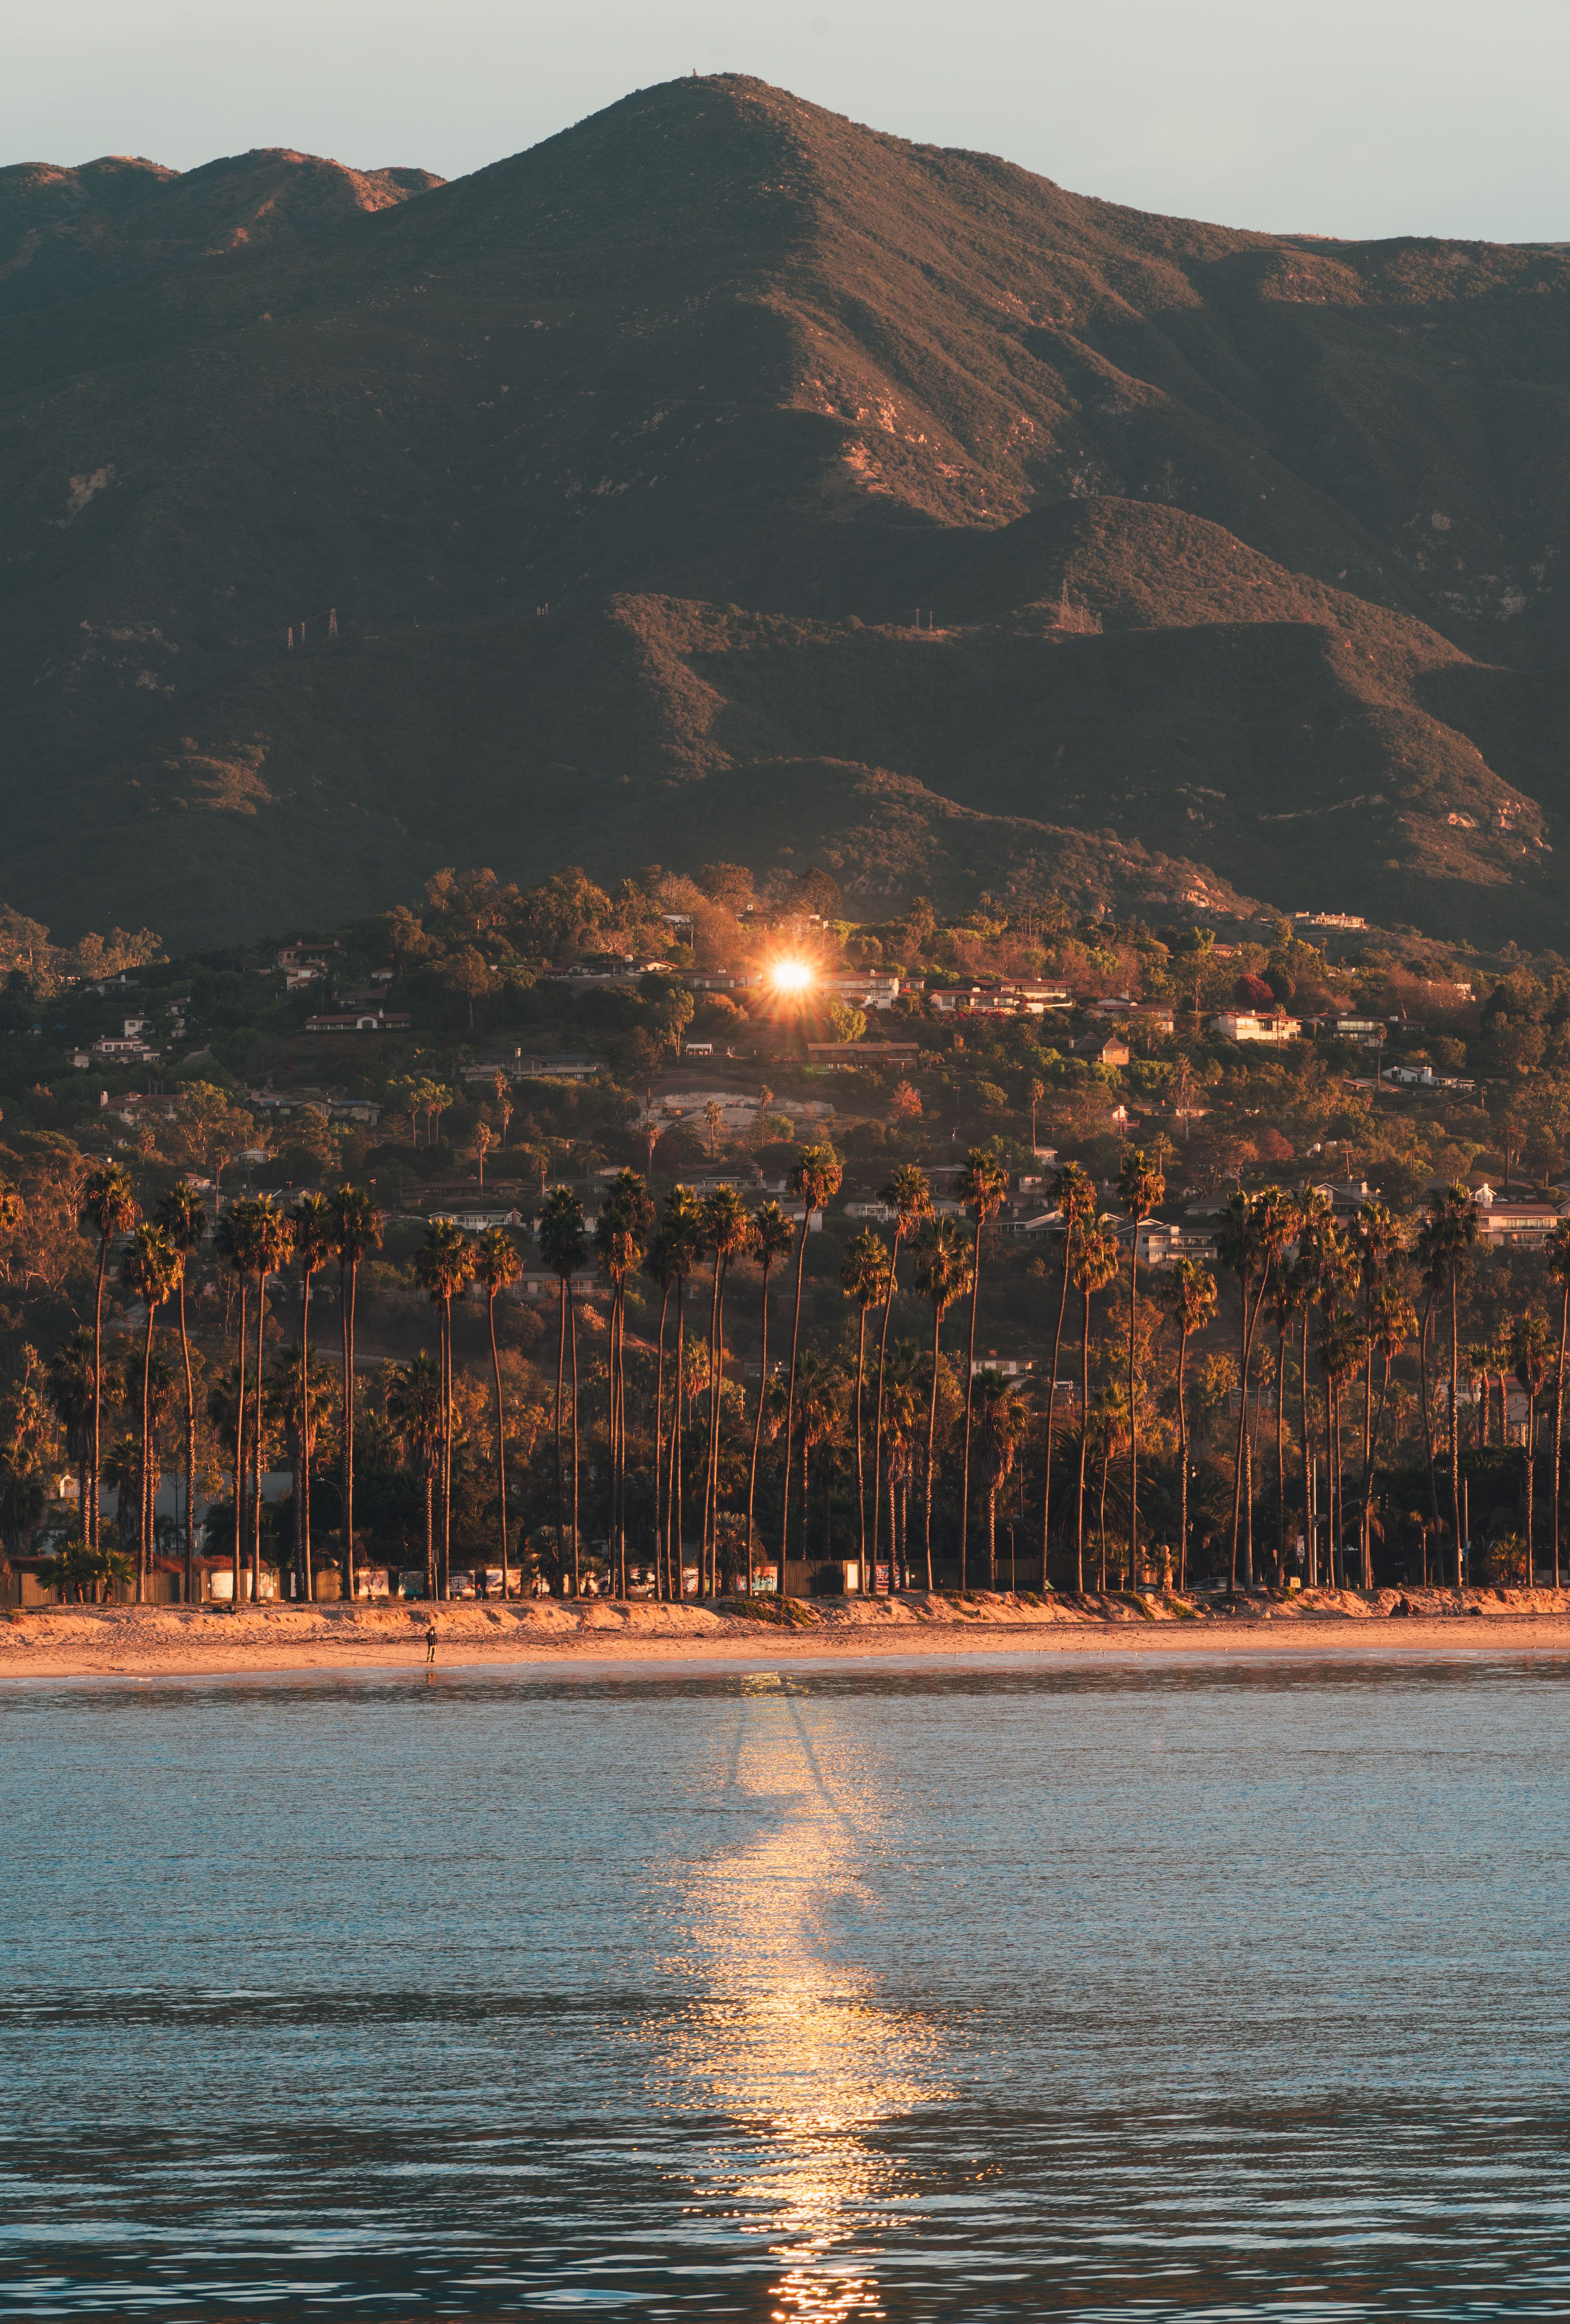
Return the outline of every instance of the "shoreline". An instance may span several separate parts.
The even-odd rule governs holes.
[[[665,1666],[844,1662],[1004,1655],[1046,1660],[1095,1654],[1191,1655],[1490,1652],[1570,1654],[1570,1591],[1448,1592],[1389,1590],[1371,1593],[1319,1592],[1212,1612],[1202,1600],[1098,1598],[1036,1601],[976,1592],[967,1600],[916,1592],[898,1600],[807,1601],[787,1620],[643,1601],[528,1601],[498,1606],[468,1600],[385,1606],[261,1607],[236,1614],[177,1607],[54,1608],[28,1611],[0,1624],[0,1679],[269,1675],[306,1669],[363,1674],[426,1668],[425,1628],[435,1619],[438,1670],[635,1663]]]

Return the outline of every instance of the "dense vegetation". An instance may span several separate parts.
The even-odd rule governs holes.
[[[822,870],[789,878],[715,862],[688,876],[649,867],[611,892],[574,871],[523,890],[484,871],[438,874],[416,903],[272,952],[167,958],[147,931],[65,946],[12,914],[0,1024],[4,1387],[0,1388],[0,1524],[13,1561],[46,1554],[67,1587],[136,1586],[205,1548],[259,1574],[387,1565],[444,1576],[507,1563],[555,1584],[675,1587],[679,1563],[715,1591],[780,1561],[798,1591],[847,1557],[944,1582],[1288,1578],[1299,1533],[1310,1577],[1452,1577],[1458,1517],[1480,1579],[1556,1563],[1565,1228],[1529,1249],[1478,1245],[1478,1187],[1555,1188],[1570,1174],[1570,965],[1552,954],[1451,954],[1418,939],[1350,934],[1317,946],[1287,922],[1161,923],[1077,914],[1065,902],[855,922]],[[1039,1015],[946,1012],[941,997],[981,980],[1057,982],[1076,1005]],[[1074,1040],[1104,995],[1170,1005],[1127,1016],[1128,1065],[1094,1063]],[[1321,1029],[1268,1052],[1224,1038],[1214,1015],[1284,1006]],[[1136,1221],[1208,1229],[1213,1247],[1170,1268],[1130,1265]],[[333,1036],[304,1025],[367,982],[407,1028]],[[204,1542],[152,1507],[160,1473],[210,1499]],[[92,1050],[132,1016],[158,1055],[134,1065]],[[877,973],[905,988],[884,1015],[844,996]],[[850,1045],[844,1070],[810,1063],[817,1039]],[[767,975],[782,960],[812,972],[794,993]],[[94,1524],[96,1464],[118,1512]],[[1377,1050],[1335,1018],[1379,1025]]]

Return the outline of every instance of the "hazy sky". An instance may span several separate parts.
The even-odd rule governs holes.
[[[1082,190],[1153,209],[1279,230],[1570,240],[1565,90],[1570,82],[1570,0],[78,0],[52,7],[17,1],[8,15],[0,97],[0,161],[78,161],[106,152],[136,152],[181,168],[254,145],[291,145],[364,166],[417,163],[452,177],[532,143],[633,89],[691,70],[746,70],[864,122],[914,139],[993,151]]]

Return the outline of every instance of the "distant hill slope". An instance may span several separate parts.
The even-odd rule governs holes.
[[[1563,252],[1413,241],[1360,245],[1233,232],[1088,200],[992,158],[911,145],[728,76],[645,90],[541,145],[454,184],[263,152],[176,177],[141,161],[0,173],[0,642],[9,899],[65,928],[106,914],[189,936],[387,900],[443,861],[472,855],[529,874],[571,857],[602,869],[719,844],[736,855],[855,850],[866,882],[965,893],[1007,874],[1126,882],[1137,839],[1168,887],[1205,876],[1282,903],[1340,903],[1455,934],[1556,936],[1563,917],[1564,557],[1570,529],[1570,262]]]

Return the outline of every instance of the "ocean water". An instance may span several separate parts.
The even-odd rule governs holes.
[[[551,2315],[862,2324],[862,2319],[1464,2319],[1570,2315],[1570,2029],[1565,1931],[1570,1664],[1458,1652],[1452,1657],[1037,1664],[1022,1658],[725,1672],[589,1669],[13,1686],[0,1697],[0,2315],[9,2318],[466,2319]]]

